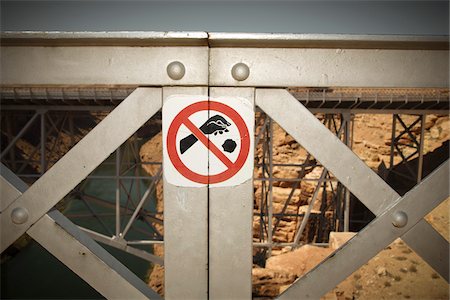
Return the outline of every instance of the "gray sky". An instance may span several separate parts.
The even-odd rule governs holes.
[[[1,30],[48,30],[71,31],[108,31],[131,30],[166,31],[174,30],[195,31],[253,32],[331,33],[364,34],[404,34],[427,35],[449,35],[449,1],[301,1],[96,1],[9,1],[1,0]]]

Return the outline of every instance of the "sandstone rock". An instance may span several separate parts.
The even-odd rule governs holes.
[[[370,155],[370,160],[373,162],[379,162],[380,160],[379,155],[375,153],[374,153]]]
[[[349,240],[355,236],[357,234],[354,232],[330,232],[329,239],[329,245],[331,249],[335,250],[339,248]]]
[[[337,293],[330,292],[332,293],[328,293],[321,298],[321,300],[338,300],[338,298],[336,294]]]
[[[297,143],[295,139],[291,136],[288,134],[285,135],[284,143],[282,144],[287,145],[291,145],[295,143]]]
[[[144,144],[140,149],[139,154],[142,162],[162,162],[162,132],[160,132]],[[148,285],[154,290],[162,296],[164,296],[164,267],[156,264],[150,272]],[[163,195],[163,189],[162,180],[156,185],[156,200],[157,198],[156,208],[158,212],[162,212],[164,208]],[[141,166],[148,174],[152,176],[156,175],[160,167],[159,165],[144,165]],[[153,253],[158,256],[163,257],[164,253],[164,249],[162,245],[154,245],[153,249]],[[154,222],[155,229],[163,236],[163,226]],[[157,214],[156,217],[163,219],[163,214]]]
[[[438,127],[432,127],[430,130],[430,132],[431,138],[436,139],[438,139],[440,134],[439,129]]]
[[[387,274],[387,269],[384,267],[381,267],[377,268],[376,272],[378,276],[386,276]]]
[[[377,149],[381,148],[380,147],[380,145],[367,141],[363,141],[363,145],[368,148]]]
[[[306,214],[306,213],[308,209],[309,205],[302,205],[304,206],[300,206],[299,210],[299,214]],[[321,213],[320,210],[312,209],[311,209],[310,213],[313,214],[319,214]]]
[[[162,132],[160,132],[143,145],[140,149],[139,154],[142,162],[162,162]],[[143,165],[143,168],[151,175],[155,175],[160,166],[152,165]]]
[[[273,297],[277,296],[280,292],[280,288],[287,285],[293,283],[296,277],[294,275],[282,270],[274,270],[266,268],[254,268],[252,271],[252,293],[254,297]]]
[[[273,202],[276,203],[282,203],[284,204],[288,198],[289,194],[291,193],[291,189],[284,188],[278,187],[273,187]],[[293,204],[298,204],[300,201],[301,190],[297,189],[296,189],[293,194],[290,203]]]
[[[162,296],[164,296],[164,267],[159,265],[155,265],[149,277],[149,286],[155,291]]]
[[[277,230],[279,231],[276,231],[274,236],[273,237],[273,241],[276,242],[280,242],[278,243],[284,242],[288,242],[288,233],[285,231]]]
[[[425,125],[425,130],[428,130],[429,129],[435,125],[437,120],[438,120],[438,116],[434,115],[427,115]]]
[[[300,277],[306,273],[322,261],[326,257],[334,251],[328,248],[318,247],[310,245],[305,245],[297,249],[288,253],[279,255],[275,257],[270,257],[266,262],[266,268],[278,271],[284,271],[290,274],[294,274],[296,277]]]
[[[284,206],[284,202],[283,204],[279,203],[273,203],[273,213],[277,214],[281,213]],[[296,214],[297,212],[297,207],[292,205],[288,205],[286,208],[284,213],[289,214]]]

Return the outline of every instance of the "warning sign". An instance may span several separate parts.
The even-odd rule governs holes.
[[[163,145],[164,175],[167,181],[175,186],[198,187],[207,185],[214,186],[232,186],[240,184],[252,177],[253,169],[253,132],[254,112],[252,104],[244,98],[223,97],[212,99],[208,99],[203,96],[180,96],[171,96],[163,105]]]

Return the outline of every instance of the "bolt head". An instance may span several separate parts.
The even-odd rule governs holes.
[[[170,78],[174,80],[179,80],[184,77],[185,73],[185,67],[181,62],[177,61],[172,61],[167,67],[167,73]]]
[[[232,68],[231,73],[233,78],[238,81],[243,81],[247,79],[249,77],[250,73],[249,67],[246,64],[242,63],[236,63]]]
[[[27,209],[21,207],[17,207],[13,209],[11,213],[11,219],[13,223],[17,224],[21,224],[25,223],[28,219],[29,214]]]
[[[400,228],[405,227],[408,221],[408,217],[406,213],[402,211],[396,211],[392,216],[392,222],[393,226],[398,227],[396,228]]]

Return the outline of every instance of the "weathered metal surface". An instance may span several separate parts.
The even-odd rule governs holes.
[[[165,274],[165,299],[207,299],[208,295],[208,191],[206,186],[200,188],[178,187],[167,182],[164,176],[164,252]],[[202,95],[207,98],[208,92],[207,87],[187,88],[168,87],[163,89],[163,102],[168,97],[175,94],[188,95]],[[163,119],[163,127],[168,125]],[[163,160],[163,168],[167,162]]]
[[[251,299],[252,291],[251,281],[252,259],[252,227],[253,205],[253,180],[249,180],[237,186],[227,187],[209,187],[209,296],[213,299]],[[254,88],[210,88],[211,99],[218,97],[241,97],[246,99],[254,106]],[[253,151],[254,147],[250,147],[249,157],[253,157]],[[227,98],[221,98],[226,105]]]

